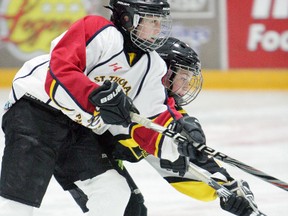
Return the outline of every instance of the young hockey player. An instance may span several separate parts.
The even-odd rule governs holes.
[[[101,134],[108,129],[125,133],[129,132],[126,128],[131,122],[130,111],[138,112],[132,103],[139,107],[139,111],[146,117],[156,116],[163,113],[158,122],[165,122],[164,116],[170,115],[167,109],[165,89],[161,82],[161,78],[166,72],[166,64],[154,50],[163,44],[169,35],[171,30],[170,7],[166,0],[155,0],[151,1],[141,0],[111,0],[110,6],[113,13],[112,22],[100,16],[87,16],[77,21],[64,33],[52,41],[50,54],[39,56],[25,63],[16,75],[13,81],[11,93],[5,107],[7,111],[3,116],[2,126],[5,136],[5,146],[2,162],[0,185],[0,216],[18,215],[29,216],[33,215],[33,207],[40,206],[51,177],[54,172],[63,174],[60,178],[67,182],[63,189],[67,189],[75,182],[89,197],[88,206],[90,215],[106,216],[111,215],[115,216],[123,214],[130,196],[130,189],[125,179],[114,170],[109,160],[103,152],[100,141]],[[152,135],[150,140],[145,140],[145,149],[151,153],[156,149],[156,135]],[[154,110],[148,110],[145,104],[154,104]],[[174,147],[173,143],[167,139],[167,145]],[[142,139],[142,135],[138,132],[138,138]],[[175,156],[180,153],[174,151]],[[171,155],[168,151],[166,157]],[[176,115],[182,116],[175,111]]]
[[[189,116],[182,107],[192,102],[197,96],[201,90],[203,80],[201,70],[201,65],[200,60],[196,52],[186,44],[175,38],[170,37],[157,51],[167,64],[168,71],[162,80],[167,89],[169,97],[176,100],[175,108],[184,115],[183,119],[194,123],[199,124],[197,119]],[[133,145],[129,146],[124,141],[120,139],[123,145],[113,145],[110,151],[114,152],[114,158],[123,159],[132,162],[136,162],[144,158],[158,171],[160,175],[174,187],[178,191],[193,198],[204,201],[211,201],[216,199],[217,195],[215,190],[198,179],[192,174],[186,172],[186,162],[185,157],[181,156],[174,162],[149,155],[142,149]],[[226,201],[220,198],[220,205],[222,209],[235,215],[244,216],[250,216],[253,212],[252,207],[258,209],[254,200],[254,196],[249,187],[246,181],[233,179],[227,172],[225,168],[219,166],[213,158],[206,158],[202,155],[198,155],[198,160],[189,159],[193,163],[213,174],[213,178],[236,194]],[[138,200],[134,198],[134,204],[144,199],[140,193]],[[141,207],[140,203],[139,210],[144,209],[143,213],[138,216],[145,216],[145,207]],[[136,214],[131,209],[132,214],[127,214],[124,216],[131,216]],[[176,125],[174,130],[181,131]],[[131,198],[129,203],[133,202]],[[172,122],[170,126],[174,124]]]
[[[143,127],[126,128],[131,124],[130,112],[138,112],[164,126],[172,116],[195,142],[204,143],[205,139],[200,126],[181,121],[183,115],[174,108],[174,100],[167,99],[165,88],[162,83],[162,78],[167,71],[166,65],[155,50],[165,42],[171,31],[170,7],[166,0],[110,0],[112,15],[111,21],[99,16],[87,16],[77,21],[64,33],[52,41],[50,54],[39,56],[25,63],[15,76],[2,120],[2,126],[5,136],[5,145],[2,163],[0,185],[0,215],[10,216],[14,215],[33,216],[33,207],[40,207],[44,195],[51,177],[55,173],[59,174],[58,178],[65,182],[64,189],[69,190],[74,183],[90,197],[87,203],[90,215],[104,216],[111,215],[115,216],[123,214],[130,196],[130,189],[125,179],[113,167],[103,151],[103,147],[107,141],[102,134],[108,130],[114,136],[121,135],[132,137],[138,145],[150,154],[174,161],[180,156],[173,140]],[[192,142],[180,143],[182,154],[197,161]]]
[[[107,154],[112,160],[124,160],[132,162],[137,162],[144,158],[158,171],[160,175],[174,187],[178,191],[195,199],[206,201],[211,201],[216,199],[217,195],[215,190],[198,179],[192,173],[186,173],[187,161],[185,157],[181,156],[174,162],[149,155],[146,151],[142,149],[129,138],[125,139],[122,136],[114,137],[108,132],[104,134],[106,143],[105,146]],[[196,98],[202,87],[202,82],[201,65],[198,55],[186,44],[175,38],[170,37],[157,51],[167,64],[168,70],[167,74],[163,77],[163,82],[167,89],[170,99],[174,98],[176,101],[175,107],[184,115],[187,120],[198,124],[195,118],[189,117],[187,113],[180,107],[190,103]],[[237,181],[232,178],[223,167],[221,167],[211,158],[202,158],[201,162],[194,160],[190,160],[190,162],[197,164],[199,167],[213,174],[213,178],[235,193],[228,201],[220,200],[220,204],[221,208],[235,215],[248,216],[252,214],[251,204],[255,209],[257,207],[254,201],[253,193],[250,190],[247,182],[241,180]],[[140,191],[127,171],[123,166],[119,166],[115,163],[116,169],[126,178],[131,190],[131,196],[127,207],[124,216],[147,216],[147,210],[144,204],[144,199]],[[84,211],[88,211],[86,205],[87,197],[80,189],[76,187],[70,191],[74,198],[83,201],[79,204]],[[249,204],[251,197],[253,202]]]

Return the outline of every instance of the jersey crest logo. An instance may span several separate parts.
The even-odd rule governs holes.
[[[120,69],[122,69],[122,67],[117,65],[119,64],[118,63],[114,63],[114,64],[109,65],[109,67],[113,67],[113,71],[115,72]]]

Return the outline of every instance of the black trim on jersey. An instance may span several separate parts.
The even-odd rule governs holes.
[[[124,50],[123,49],[118,53],[117,53],[105,61],[98,64],[93,67],[87,74],[88,77],[90,73],[96,68],[108,62],[112,59],[121,54]]]
[[[86,48],[92,40],[101,32],[105,29],[109,27],[114,27],[114,28],[116,27],[112,24],[107,24],[109,25],[104,26],[95,33],[93,34],[89,40],[87,40],[86,44]]]
[[[93,115],[93,112],[89,112],[80,105],[79,103],[70,92],[71,91],[68,91],[64,85],[60,82],[54,74],[49,64],[49,72],[53,79],[56,81],[55,86],[53,90],[53,96],[54,100],[52,100],[60,107],[68,110],[72,110],[61,106],[59,106],[60,105],[56,102],[55,98],[54,98],[57,87],[60,85],[70,97],[77,105],[81,110],[85,112],[91,114],[89,115]],[[51,86],[50,87],[51,89]]]
[[[168,183],[172,183],[183,182],[201,182],[196,180],[185,178],[183,178],[179,176],[180,177],[172,177],[168,176],[170,177],[163,177]]]
[[[48,104],[53,100],[51,98],[47,100],[46,103],[47,104]]]
[[[112,24],[109,24],[103,27],[94,34],[93,34],[89,40],[87,40],[86,44],[86,48],[94,38],[100,33],[104,30],[109,27],[114,27],[114,28],[116,27]],[[121,53],[123,50],[120,51],[120,52],[116,54],[106,61],[95,66],[87,73],[87,76],[97,67],[102,65],[109,61]]]
[[[114,136],[116,140],[124,140],[131,139],[130,133],[131,134],[130,132],[128,136],[128,134],[119,134]]]
[[[131,41],[130,36],[131,35],[128,35],[120,29],[121,34],[122,33],[124,40],[124,51],[126,58],[126,59],[128,63],[131,67],[137,63],[146,52],[145,52],[139,48]],[[135,56],[131,64],[130,63],[130,58],[129,53],[134,53],[135,55]]]
[[[151,58],[149,53],[147,53],[148,62],[147,63],[147,69],[143,78],[140,84],[136,94],[134,98],[135,99],[139,94],[142,88],[144,82],[150,69],[151,62]]]
[[[19,99],[17,99],[15,91],[13,87],[13,83],[12,86],[12,91],[14,100],[17,101]]]
[[[158,157],[161,158],[162,156],[162,152],[161,149],[162,151],[163,141],[165,137],[165,135],[161,135],[161,138],[158,145]]]
[[[93,113],[92,112],[88,112],[88,110],[84,109],[74,97],[66,88],[56,77],[53,72],[49,64],[50,69],[49,72],[53,78],[54,79],[56,80],[57,86],[60,85],[70,97],[77,105],[81,110],[85,112],[91,114],[89,115],[93,115]],[[109,24],[103,27],[99,30],[93,35],[91,37],[86,43],[86,48],[92,40],[101,32],[105,29],[109,27],[116,27],[112,24]],[[61,106],[59,106],[59,104],[55,101],[57,100],[52,100],[60,107],[68,110],[72,110]],[[53,88],[53,97],[54,99],[54,94],[55,90]],[[122,52],[121,50],[120,54]],[[56,87],[56,84],[55,85]]]
[[[147,118],[151,120],[152,120],[158,117],[161,113],[155,115],[154,116],[148,117]]]
[[[14,80],[13,79],[12,85],[12,87],[13,97],[16,102],[18,100],[15,92],[13,87],[13,83],[19,79],[26,78],[26,77],[31,75],[37,68],[48,62],[48,60],[44,62],[39,64],[33,68],[30,72],[31,73],[29,73],[26,75],[22,77],[19,77]]]
[[[58,106],[63,109],[70,111],[74,111],[74,109],[69,109],[60,105],[57,101],[56,102],[55,96],[57,89],[60,84],[57,82],[56,82],[54,87],[53,90],[52,94],[53,102]],[[71,98],[73,98],[72,96]]]

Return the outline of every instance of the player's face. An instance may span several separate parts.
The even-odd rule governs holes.
[[[151,16],[147,15],[143,18],[142,18],[137,28],[137,36],[143,40],[147,40],[151,42],[153,42],[157,39],[161,29],[161,18],[156,16]]]
[[[188,71],[183,69],[179,69],[175,76],[173,80],[172,92],[180,96],[184,96],[189,90],[190,88],[190,84],[192,77],[192,76],[191,72]]]

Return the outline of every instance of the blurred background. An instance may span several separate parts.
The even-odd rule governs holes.
[[[242,1],[230,0],[169,0],[172,10],[171,14],[173,18],[173,30],[172,35],[186,42],[198,53],[202,61],[204,78],[204,89],[219,88],[229,89],[233,88],[244,89],[288,89],[288,0],[246,0],[244,5]],[[97,14],[109,18],[110,12],[102,6],[109,4],[107,0],[6,0],[0,0],[0,87],[10,86],[12,78],[19,67],[27,60],[37,55],[49,52],[50,41],[63,32],[76,20],[88,14]]]
[[[287,170],[288,160],[288,38],[288,0],[170,0],[173,29],[172,35],[186,42],[199,54],[202,64],[202,71],[204,78],[203,90],[195,101],[185,108],[188,112],[199,119],[204,129],[207,139],[207,144],[213,148],[284,181],[288,182],[288,174]],[[35,56],[49,52],[51,40],[62,33],[76,20],[88,14],[95,14],[104,16],[109,19],[110,13],[103,6],[108,4],[109,0],[0,0],[0,115],[2,116],[3,109],[14,75],[24,62]],[[136,164],[126,164],[143,193],[151,216],[165,215],[170,216],[179,215],[184,216],[193,215],[210,216],[212,211],[214,216],[232,215],[221,210],[218,201],[210,203],[203,203],[182,195],[174,190],[159,177],[144,161]],[[288,197],[287,191],[281,190],[239,170],[228,166],[229,171],[236,178],[243,178],[249,182],[256,196],[258,205],[269,216],[287,215],[288,209],[287,203]],[[41,208],[34,211],[36,216],[82,215],[81,211],[74,203],[68,193],[64,193],[58,184],[52,179]],[[0,129],[0,158],[4,147],[4,135]]]

